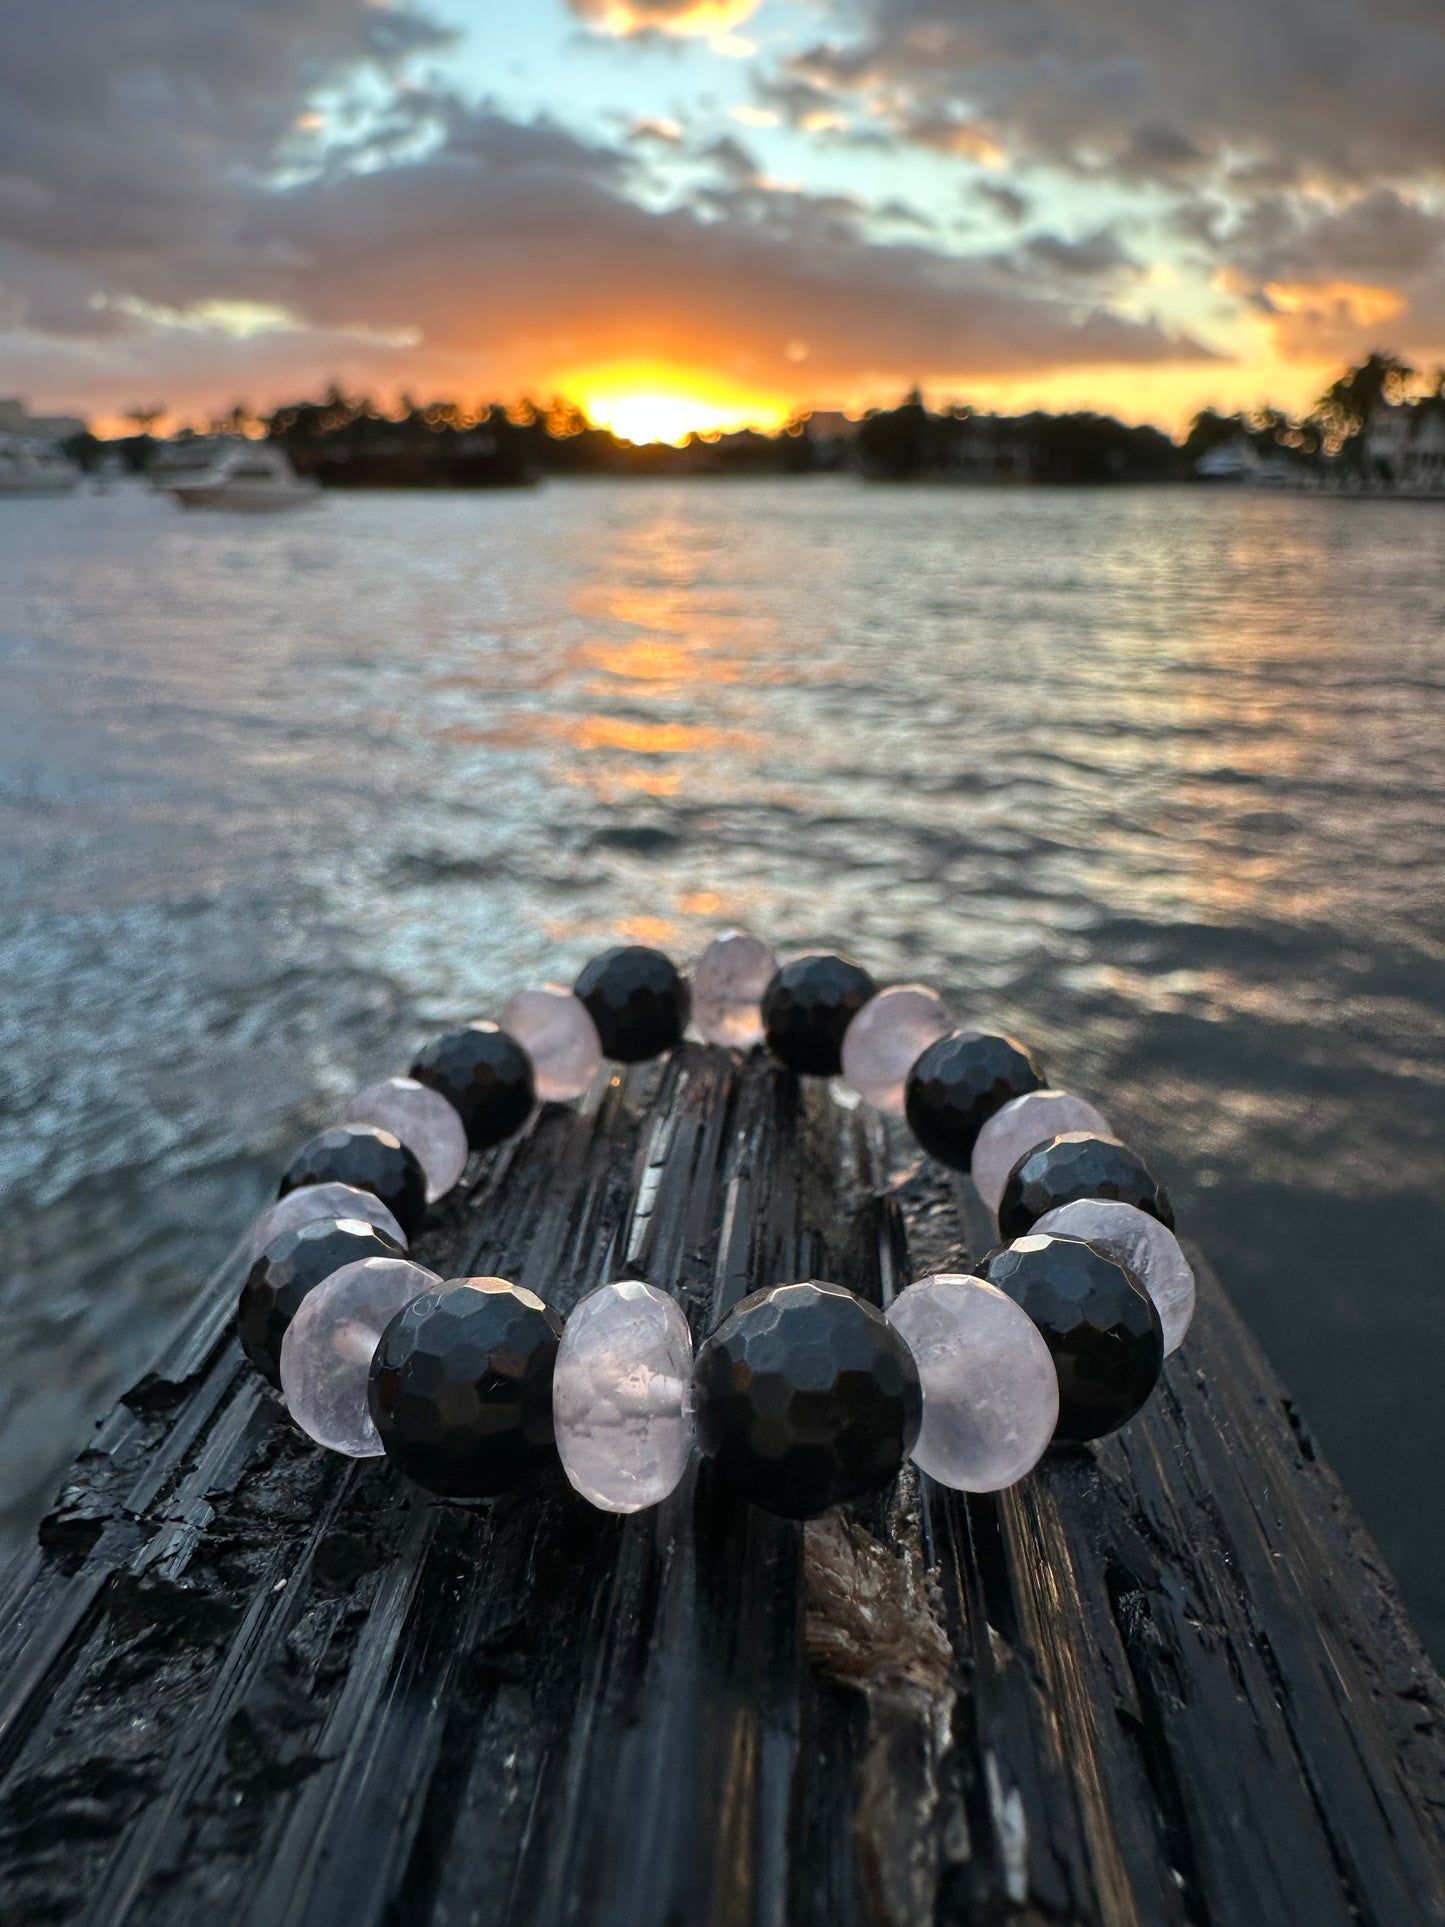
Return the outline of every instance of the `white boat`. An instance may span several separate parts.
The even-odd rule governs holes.
[[[1195,463],[1195,474],[1199,479],[1214,482],[1238,482],[1261,487],[1289,487],[1294,479],[1289,462],[1283,455],[1263,457],[1246,435],[1241,435],[1212,449]]]
[[[67,495],[75,490],[80,480],[80,471],[51,445],[13,438],[0,439],[0,497],[35,497]]]
[[[160,485],[187,509],[213,508],[255,512],[268,512],[312,505],[320,499],[320,485],[313,479],[297,477],[283,450],[269,444],[245,443],[227,449],[210,468],[182,479],[169,480]]]
[[[243,445],[239,440],[215,435],[186,434],[159,446],[145,471],[147,483],[156,492],[167,493],[174,485],[193,481],[212,471],[226,454]]]

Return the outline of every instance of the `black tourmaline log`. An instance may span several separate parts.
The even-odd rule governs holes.
[[[410,1069],[410,1077],[447,1097],[461,1117],[471,1150],[485,1150],[514,1134],[528,1118],[537,1100],[532,1062],[521,1045],[492,1021],[480,1021],[459,1027],[426,1045]]]
[[[979,1274],[1015,1300],[1039,1328],[1051,1352],[1059,1379],[1060,1411],[1054,1437],[1067,1441],[1087,1441],[1117,1430],[1141,1410],[1158,1381],[1163,1362],[1163,1332],[1156,1307],[1129,1270],[1083,1241],[1065,1237],[1031,1236],[989,1255]]]
[[[694,1391],[699,1446],[733,1487],[752,1502],[785,1517],[807,1518],[878,1489],[893,1479],[918,1433],[922,1408],[918,1372],[907,1346],[878,1310],[835,1284],[807,1282],[766,1289],[744,1298],[706,1342],[696,1360]]]
[[[1112,1139],[1080,1131],[1061,1135],[1027,1153],[1008,1176],[999,1205],[998,1223],[1001,1236],[1008,1241],[1027,1234],[1033,1224],[1050,1210],[1081,1199],[1102,1199],[1123,1202],[1144,1210],[1172,1230],[1175,1218],[1167,1192],[1138,1154]]]
[[[449,1497],[482,1498],[505,1493],[556,1460],[552,1412],[552,1378],[563,1320],[531,1292],[493,1277],[450,1281],[442,1290],[426,1293],[394,1317],[382,1335],[371,1365],[368,1405],[389,1460],[425,1489]]]
[[[1045,1086],[1044,1071],[1024,1046],[1006,1035],[960,1030],[937,1041],[922,1053],[908,1075],[905,1090],[906,1120],[922,1149],[953,1169],[968,1171],[980,1129],[1006,1102]]]
[[[280,1348],[287,1329],[307,1292],[340,1267],[372,1257],[405,1257],[402,1248],[387,1234],[361,1220],[322,1219],[281,1235],[268,1245],[252,1267],[240,1295],[236,1323],[242,1346],[249,1359],[272,1385],[280,1388]]]
[[[801,1527],[730,1499],[709,1466],[656,1509],[625,1520],[596,1512],[553,1475],[475,1508],[422,1493],[384,1459],[353,1461],[314,1448],[243,1358],[232,1328],[240,1265],[211,1281],[156,1366],[96,1428],[40,1529],[0,1561],[0,1920],[12,1927],[581,1927],[961,1927],[971,1922],[1147,1927],[1441,1927],[1445,1871],[1445,1696],[1372,1545],[1289,1400],[1196,1251],[1196,1321],[1142,1413],[1100,1443],[1052,1454],[1013,1491],[960,1496],[905,1468],[884,1492]],[[675,1294],[700,1339],[761,1281],[823,1276],[881,1305],[919,1274],[969,1270],[971,1192],[928,1164],[890,1185],[907,1147],[879,1142],[875,1119],[771,1064],[685,1044],[665,1065],[628,1073],[578,1109],[550,1106],[433,1212],[411,1255],[439,1276],[510,1276],[566,1313],[601,1282],[640,1276]]]
[[[763,995],[761,1011],[768,1048],[781,1063],[797,1073],[830,1077],[841,1072],[843,1039],[852,1019],[876,993],[877,987],[869,974],[852,960],[825,952],[793,957],[779,968]]]
[[[691,1003],[688,983],[664,954],[644,945],[614,947],[587,963],[575,982],[574,993],[587,1008],[596,1026],[604,1057],[623,1063],[642,1062],[664,1054],[680,1042],[689,1020]]]
[[[339,1182],[373,1193],[388,1207],[409,1240],[419,1228],[426,1213],[426,1185],[424,1169],[412,1151],[389,1132],[370,1125],[343,1125],[316,1135],[295,1155],[280,1183],[278,1197],[306,1185]]]

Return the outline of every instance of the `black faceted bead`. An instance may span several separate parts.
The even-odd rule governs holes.
[[[406,1255],[391,1237],[361,1219],[322,1219],[282,1234],[271,1242],[252,1266],[240,1294],[236,1322],[241,1344],[249,1360],[273,1386],[280,1387],[280,1354],[283,1337],[303,1298],[316,1285],[346,1264],[374,1257],[394,1258]]]
[[[1175,1218],[1167,1192],[1138,1155],[1114,1139],[1083,1132],[1065,1133],[1027,1153],[1014,1167],[1005,1185],[997,1217],[1001,1236],[1010,1240],[1022,1236],[1049,1210],[1079,1199],[1106,1199],[1128,1203],[1148,1213],[1172,1230]]]
[[[921,1148],[953,1169],[968,1171],[979,1131],[996,1112],[1013,1099],[1046,1086],[1043,1069],[1023,1045],[1007,1035],[959,1030],[939,1040],[921,1054],[907,1078],[905,1104],[908,1123]]]
[[[917,1436],[923,1407],[918,1372],[908,1347],[879,1311],[837,1285],[813,1282],[782,1285],[751,1294],[740,1302],[701,1347],[693,1376],[698,1446],[747,1499],[777,1514],[802,1519],[880,1488],[894,1477]]]
[[[1035,1322],[1051,1351],[1060,1382],[1060,1414],[1054,1437],[1075,1442],[1093,1439],[1120,1428],[1145,1404],[1157,1381],[1163,1364],[1163,1332],[1156,1307],[1129,1270],[1081,1240],[1035,1234],[989,1255],[979,1273],[1021,1306]]]
[[[445,1096],[461,1116],[471,1150],[485,1150],[515,1133],[528,1118],[537,1100],[531,1059],[519,1043],[492,1021],[479,1021],[451,1031],[426,1046],[411,1067],[409,1076]]]
[[[436,1494],[461,1498],[492,1497],[520,1484],[556,1458],[552,1411],[552,1379],[563,1320],[532,1293],[498,1278],[455,1280],[414,1300],[385,1328],[371,1363],[368,1407],[388,1457],[413,1481]]]
[[[278,1197],[306,1185],[331,1182],[345,1183],[376,1195],[390,1210],[409,1239],[420,1226],[426,1210],[426,1182],[423,1168],[413,1152],[387,1131],[368,1125],[343,1125],[316,1135],[296,1154],[280,1183]]]
[[[690,1016],[691,1001],[688,983],[664,954],[647,946],[633,945],[612,948],[587,963],[572,988],[596,1024],[604,1056],[616,1062],[633,1063],[655,1058],[680,1043]]]
[[[761,1012],[768,1048],[782,1064],[797,1073],[831,1077],[841,1072],[843,1038],[852,1019],[877,992],[876,983],[862,967],[844,957],[827,953],[814,953],[787,960],[773,977],[762,997]]]

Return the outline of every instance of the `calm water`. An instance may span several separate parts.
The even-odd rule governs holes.
[[[1034,493],[876,492],[833,484],[557,485],[533,497],[335,499],[296,521],[186,518],[142,492],[0,506],[0,1172],[9,1228],[0,1297],[0,1499],[13,1531],[33,1516],[59,1465],[261,1203],[282,1154],[358,1082],[403,1064],[422,1029],[494,1009],[508,988],[563,973],[624,932],[689,951],[732,920],[788,945],[847,944],[881,975],[931,978],[972,1017],[1018,1030],[1155,1158],[1364,1511],[1438,1650],[1445,1649],[1445,1511],[1438,1353],[1445,1302],[1445,770],[1445,515],[1430,505],[1334,503],[1205,492]]]

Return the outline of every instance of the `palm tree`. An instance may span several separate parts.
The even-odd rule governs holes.
[[[1395,404],[1405,399],[1416,372],[1411,366],[1389,352],[1373,351],[1360,366],[1349,369],[1327,389],[1316,405],[1316,411],[1332,441],[1339,447],[1357,436],[1380,403]]]

